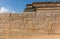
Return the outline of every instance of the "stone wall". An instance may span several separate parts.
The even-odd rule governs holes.
[[[60,26],[59,28],[60,24],[60,10],[41,10],[39,11],[39,9],[37,12],[37,16],[35,17],[40,18],[43,20],[41,21],[46,23],[42,24],[44,23],[41,24],[45,25],[44,24],[46,25],[46,28],[50,34],[60,34]]]
[[[0,16],[0,39],[16,39],[22,35],[22,36],[31,35],[35,35],[36,33],[36,35],[40,34],[38,35],[43,34],[60,34],[60,10],[39,10],[36,12],[24,12],[20,14],[16,13],[1,13]]]

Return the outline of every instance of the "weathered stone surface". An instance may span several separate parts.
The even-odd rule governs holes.
[[[34,18],[35,16],[35,12],[25,12],[21,14],[23,18]]]
[[[0,13],[0,20],[9,20],[10,14],[6,13]]]
[[[41,8],[38,8],[36,11],[36,12],[23,12],[24,13],[18,14],[18,13],[10,13],[8,14],[8,13],[2,13],[2,14],[0,14],[0,39],[21,39],[19,38],[20,36],[41,35],[41,34],[45,34],[46,35],[48,34],[48,35],[50,34],[51,36],[52,34],[60,34],[60,10],[57,10],[55,9],[55,10],[52,10],[50,7],[51,10],[47,10],[48,9],[45,10]],[[57,8],[58,9],[58,8]]]
[[[21,14],[14,13],[10,14],[11,16],[10,15],[11,18],[9,19],[14,20],[18,20],[22,19],[22,15]]]
[[[0,37],[1,39],[5,39],[6,38],[6,39],[9,39],[9,38],[14,39],[22,35],[26,36],[25,35],[33,35],[33,34],[60,34],[60,12],[59,12],[60,10],[41,10],[41,11],[38,10],[36,13],[35,12],[34,13],[32,12],[30,13],[30,12],[27,12],[27,13],[22,13],[22,14],[0,14],[0,17],[2,17],[0,18]],[[35,14],[34,14],[35,13]]]

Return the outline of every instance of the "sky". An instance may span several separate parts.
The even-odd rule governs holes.
[[[26,7],[26,4],[31,4],[33,2],[44,2],[53,1],[55,0],[0,0],[0,12],[9,12],[7,11],[12,12],[23,12],[25,7]]]

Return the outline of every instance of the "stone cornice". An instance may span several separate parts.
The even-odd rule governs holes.
[[[34,8],[37,10],[60,10],[60,8]]]
[[[60,2],[34,2],[31,4],[60,4]]]
[[[33,2],[32,5],[33,7],[38,8],[51,8],[56,7],[60,7],[60,2],[50,2],[52,3],[48,2]]]

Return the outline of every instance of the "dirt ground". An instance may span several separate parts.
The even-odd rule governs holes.
[[[21,37],[17,39],[60,39],[60,35],[41,35],[39,36],[31,36]]]
[[[21,36],[14,38],[16,37],[9,38],[12,39],[60,39],[60,35],[41,35],[37,36]]]

